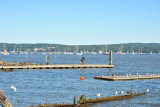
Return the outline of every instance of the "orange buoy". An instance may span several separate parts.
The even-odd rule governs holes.
[[[86,78],[83,76],[81,76],[80,79],[83,80]]]

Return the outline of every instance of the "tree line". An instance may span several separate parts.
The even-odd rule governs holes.
[[[95,51],[95,52],[102,51],[111,51],[116,52],[120,51],[125,52],[137,52],[150,53],[148,52],[159,53],[160,51],[160,43],[130,43],[114,44],[110,44],[92,45],[69,45],[57,44],[39,43],[34,44],[28,43],[17,44],[15,43],[0,43],[0,51],[5,51],[3,50],[12,51],[26,51],[31,52],[35,51],[35,49],[40,52],[46,51],[47,52],[56,52],[54,51],[62,52],[66,51],[68,52],[72,52],[76,50],[77,50],[77,46],[79,51],[90,51],[88,52]]]

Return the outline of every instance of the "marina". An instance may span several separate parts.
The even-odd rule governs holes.
[[[160,79],[160,74],[153,74],[151,75],[132,75],[118,76],[113,75],[111,76],[102,76],[104,75],[100,76],[95,76],[94,79],[98,79],[112,81],[121,81],[134,80],[147,79]]]
[[[160,107],[160,40],[160,33],[158,29],[160,29],[160,16],[159,12],[160,8],[160,0],[93,0],[24,0],[15,1],[11,0],[0,0],[1,19],[0,22],[0,34],[1,38],[0,43],[0,107]]]

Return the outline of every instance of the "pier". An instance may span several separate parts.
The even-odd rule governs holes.
[[[112,50],[109,55],[109,64],[49,64],[49,57],[50,56],[46,55],[46,64],[44,65],[40,65],[28,63],[26,63],[28,62],[24,63],[20,62],[22,63],[16,62],[18,63],[14,63],[2,62],[1,60],[0,66],[1,64],[0,69],[2,71],[11,71],[21,69],[83,69],[87,68],[85,69],[94,68],[112,68],[115,66],[112,63]]]
[[[134,80],[147,79],[160,79],[160,74],[154,74],[150,75],[148,74],[146,75],[131,75],[117,76],[114,75],[110,76],[102,76],[104,75],[100,76],[95,76],[94,79],[98,79],[112,81],[121,81]]]
[[[4,70],[8,71],[12,70],[25,69],[83,69],[87,68],[85,69],[90,68],[112,68],[115,66],[111,65],[109,65],[105,64],[107,65],[103,64],[58,64],[54,65],[32,65],[18,66],[0,66],[0,70],[2,70],[6,71]]]

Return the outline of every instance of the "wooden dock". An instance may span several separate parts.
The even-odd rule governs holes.
[[[93,99],[82,99],[81,101],[81,99],[77,102],[80,104],[86,104],[91,103],[95,103],[106,102],[104,101],[108,102],[106,101],[112,101],[121,100],[134,97],[146,94],[147,93],[136,93],[138,94],[133,94],[121,95],[106,97],[99,98]]]
[[[76,102],[79,104],[72,104],[66,103],[68,104],[43,104],[32,106],[34,105],[30,106],[27,107],[88,107],[96,103],[98,103],[110,101],[122,100],[126,99],[131,98],[142,95],[146,94],[148,93],[136,93],[138,94],[133,94],[121,95],[115,96],[105,97],[93,99],[85,99],[87,98],[81,99],[81,97],[79,101]]]
[[[18,66],[0,66],[0,70],[4,70],[5,71],[6,70],[7,71],[19,69],[83,69],[87,68],[85,69],[90,68],[113,68],[114,66],[113,65],[101,64],[58,64],[54,65],[32,65]]]
[[[14,63],[4,62],[0,63],[1,67],[0,65],[0,70],[3,71],[12,71],[18,69],[81,69],[96,68],[112,68],[115,66],[112,63],[112,51],[110,51],[109,58],[109,62],[108,66],[107,64],[58,64],[48,65],[49,63],[49,57],[50,56],[46,55],[46,65],[40,65],[28,63],[26,62],[27,63],[20,62]]]
[[[121,81],[130,80],[134,80],[147,79],[160,79],[160,74],[153,74],[151,75],[132,75],[118,76],[102,76],[104,75],[100,76],[96,76],[93,78],[98,79],[112,81]]]

